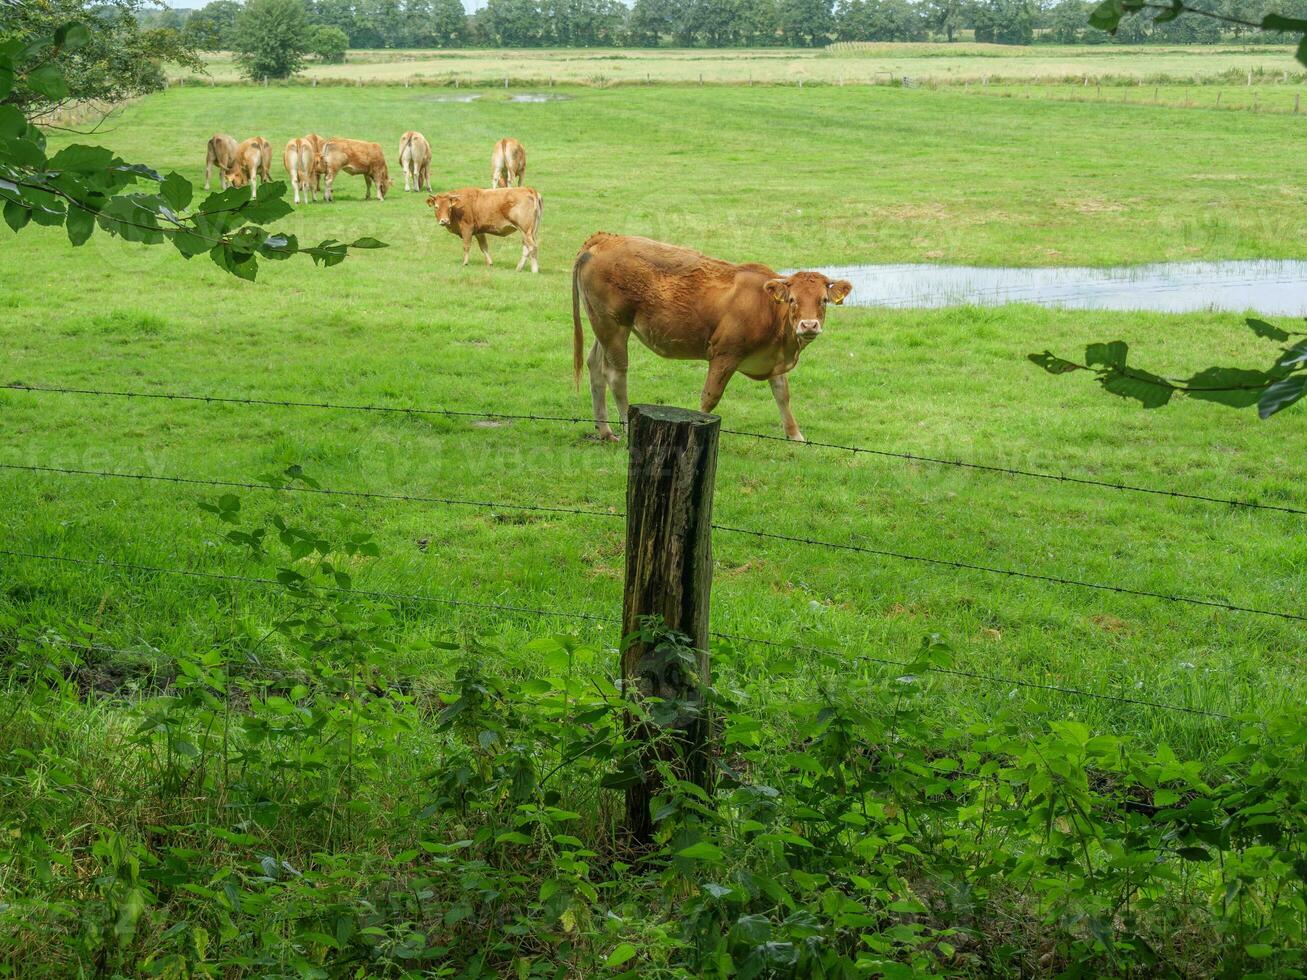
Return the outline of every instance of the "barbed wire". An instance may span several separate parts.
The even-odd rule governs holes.
[[[921,664],[854,653],[854,660],[901,668],[911,668],[916,671],[942,674],[986,681],[995,685],[1035,689],[1059,694],[1195,714],[1233,721],[1234,716],[1212,710],[1096,692],[1075,688],[1036,682],[960,669]],[[830,653],[826,648],[713,631],[709,635],[730,641],[784,649],[795,652]]]
[[[936,558],[851,544],[847,544],[727,525],[713,524],[712,528],[719,531],[837,550],[868,554],[875,556],[988,573],[1060,585],[1157,599],[1173,602],[1290,620],[1307,622],[1307,615],[1243,606],[1223,601],[1143,590],[960,561]]]
[[[1094,487],[1124,492],[1163,496],[1219,504],[1241,509],[1270,511],[1298,515],[1307,515],[1307,509],[1192,493],[1182,491],[1016,468],[859,446],[817,441],[794,442],[786,437],[757,432],[722,428],[722,434],[768,441],[782,442],[790,445],[833,450],[964,469]]]
[[[0,469],[5,470],[128,480],[162,482],[175,484],[264,491],[305,493],[356,498],[428,503],[500,510],[512,510],[618,518],[626,516],[622,512],[544,505],[535,505],[409,494],[335,489],[293,484],[283,485],[95,470],[25,464],[0,463]]]
[[[136,399],[193,402],[288,408],[308,408],[419,416],[428,416],[595,424],[597,420],[590,417],[492,412],[318,401],[241,397],[172,392],[152,392],[23,384],[15,382],[0,384],[0,389],[38,393],[68,394]],[[613,421],[612,426],[626,423]]]
[[[475,418],[582,424],[595,424],[599,421],[591,417],[498,412],[301,400],[242,397],[175,392],[153,392],[13,383],[0,384],[0,390],[157,400],[290,408],[309,408],[451,418]],[[808,440],[800,445],[811,448],[826,449],[1019,477],[1086,486],[1122,492],[1161,496],[1222,505],[1238,509],[1265,511],[1305,516],[1307,509],[1106,480],[938,457],[855,445]],[[786,437],[751,431],[725,428],[720,431],[729,436],[795,444]],[[622,420],[611,420],[610,425],[626,425]]]

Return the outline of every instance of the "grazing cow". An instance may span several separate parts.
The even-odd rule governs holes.
[[[287,142],[284,150],[283,161],[292,186],[294,203],[299,205],[302,193],[306,204],[314,200],[314,191],[312,178],[316,160],[312,144],[302,138],[293,138]]]
[[[218,169],[221,190],[227,189],[226,172],[230,167],[237,149],[237,142],[233,137],[222,133],[216,133],[207,141],[206,152],[205,175],[204,189],[209,191],[211,184],[211,176],[214,166]]]
[[[526,166],[526,156],[524,148],[520,142],[511,138],[498,140],[492,155],[492,188],[505,188],[514,182],[520,187],[524,179]]]
[[[243,187],[247,183],[252,184],[252,196],[257,198],[257,186],[260,179],[266,179],[265,152],[263,148],[267,142],[259,137],[254,137],[244,141],[236,148],[230,165],[224,174],[228,185],[234,187]]]
[[[404,177],[405,191],[431,191],[429,169],[432,155],[429,142],[421,133],[414,131],[404,133],[400,144],[399,159]]]
[[[320,194],[322,190],[322,180],[326,173],[326,169],[322,152],[325,141],[317,133],[309,133],[303,139],[311,145],[314,157],[314,162],[311,174],[314,190]]]
[[[542,197],[530,187],[493,189],[487,190],[469,187],[428,197],[426,203],[434,209],[438,223],[463,240],[463,265],[467,266],[471,241],[475,237],[489,267],[492,263],[485,235],[506,236],[516,230],[521,232],[523,241],[521,258],[516,268],[520,272],[529,258],[533,273],[538,273],[538,238],[542,207]]]
[[[612,389],[621,419],[627,416],[628,339],[632,330],[652,351],[666,358],[708,360],[709,366],[699,409],[708,413],[718,404],[727,383],[736,371],[770,384],[788,439],[804,441],[790,408],[787,377],[807,345],[821,332],[828,301],[840,305],[853,287],[847,280],[831,280],[820,272],[802,271],[783,277],[761,263],[738,265],[702,255],[696,251],[647,239],[599,232],[587,239],[573,268],[574,380],[579,388],[583,359],[584,335],[579,308],[583,300],[596,339],[588,358],[594,417],[599,438],[617,440],[607,420],[606,386]]]
[[[332,202],[335,177],[342,170],[348,174],[365,176],[365,200],[370,198],[373,186],[376,186],[378,200],[382,201],[392,185],[382,149],[379,143],[332,137],[323,143],[322,156],[325,178],[325,200]]]
[[[258,141],[261,152],[260,174],[259,175],[261,181],[268,182],[271,180],[270,171],[272,156],[271,146],[268,140],[262,136],[258,136],[253,138]]]

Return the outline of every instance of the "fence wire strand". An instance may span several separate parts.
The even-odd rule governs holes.
[[[335,489],[291,484],[284,485],[94,470],[24,464],[0,463],[0,470],[5,470],[128,480],[162,482],[174,484],[263,491],[304,493],[355,498],[413,502],[503,510],[511,510],[617,518],[625,517],[621,512],[547,505],[532,505],[470,499],[394,493]]]
[[[1209,710],[1018,679],[953,668],[922,666],[918,670],[982,681],[995,685],[1027,688],[1073,696],[1233,720],[1233,716]],[[555,618],[565,618],[610,625],[620,625],[620,618],[611,616],[437,597],[421,594],[356,589],[320,584],[305,584],[306,588],[323,591],[402,601],[416,601]],[[286,588],[285,584],[273,579],[142,565],[131,563],[86,559],[4,549],[0,549],[0,555],[70,564],[85,567],[104,567],[130,571]],[[798,652],[830,653],[821,647],[767,639],[728,632],[710,631],[709,636],[735,643],[743,643]],[[913,666],[910,662],[852,653],[855,660],[900,668]],[[10,637],[31,642],[42,642],[39,638]],[[133,652],[111,647],[105,650],[126,654]],[[65,640],[70,647],[78,645]]]
[[[1243,606],[1217,600],[1149,591],[979,564],[924,556],[900,552],[726,525],[712,524],[714,530],[766,539],[907,561],[1007,576],[1065,586],[1151,598],[1167,601],[1296,621],[1307,622],[1307,615]]]

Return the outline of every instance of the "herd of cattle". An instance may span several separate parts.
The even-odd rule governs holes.
[[[788,439],[804,440],[790,407],[788,377],[803,350],[822,332],[828,303],[841,304],[853,288],[847,280],[832,280],[819,271],[799,271],[783,277],[763,263],[737,264],[711,258],[691,249],[643,238],[598,232],[585,241],[572,269],[573,365],[576,385],[588,364],[594,422],[600,439],[617,440],[607,417],[607,392],[611,389],[621,421],[627,416],[628,342],[633,332],[648,349],[665,358],[706,360],[709,365],[699,409],[708,413],[717,405],[730,378],[737,372],[769,383]],[[465,267],[473,238],[491,266],[486,237],[521,233],[523,241],[519,272],[528,260],[538,273],[538,243],[542,201],[536,190],[524,186],[526,151],[515,139],[501,139],[493,149],[491,188],[467,187],[426,197],[438,223],[462,239]],[[339,172],[364,176],[366,200],[374,186],[381,201],[392,186],[383,150],[379,143],[333,137],[325,140],[313,133],[287,141],[282,158],[297,203],[333,199],[333,184]],[[271,146],[261,135],[239,142],[217,133],[207,143],[205,189],[216,166],[223,189],[248,185],[256,195],[258,182],[270,180]],[[422,134],[411,130],[401,137],[398,156],[406,191],[430,191],[431,146]],[[586,358],[580,310],[584,304],[595,339]]]

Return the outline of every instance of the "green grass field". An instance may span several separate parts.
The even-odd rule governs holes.
[[[569,266],[578,244],[594,229],[646,234],[780,267],[867,260],[1045,264],[1307,255],[1302,187],[1284,178],[1297,161],[1297,119],[1146,107],[1000,100],[902,90],[567,90],[556,104],[444,103],[428,91],[174,90],[124,111],[105,139],[119,152],[198,179],[208,132],[265,133],[275,144],[307,128],[394,143],[407,127],[432,137],[436,189],[484,182],[493,139],[511,132],[529,148],[528,179],[545,197],[541,275],[514,274],[515,245],[495,243],[496,268],[460,267],[458,240],[437,228],[419,194],[363,203],[361,181],[342,178],[338,204],[303,206],[283,224],[305,240],[373,234],[392,246],[326,271],[298,262],[264,267],[257,286],[231,280],[206,262],[102,239],[70,251],[58,233],[29,230],[2,250],[4,381],[584,416],[589,398],[570,387]],[[1192,402],[1149,413],[1032,368],[1025,353],[1121,337],[1167,371],[1264,357],[1238,316],[1113,314],[1013,308],[928,311],[839,310],[794,377],[795,410],[809,438],[1297,505],[1306,468],[1285,432],[1294,414],[1270,422]],[[849,655],[903,656],[928,632],[953,643],[964,668],[1236,712],[1299,700],[1302,627],[1282,621],[718,535],[714,622],[721,631],[838,643]],[[716,500],[721,521],[951,559],[1288,610],[1301,604],[1304,579],[1295,518],[726,437]],[[6,392],[4,461],[242,480],[298,462],[327,487],[621,509],[625,448],[593,444],[582,426],[518,422],[506,426],[316,410],[255,409]],[[622,522],[396,503],[363,504],[248,495],[247,508],[285,507],[313,521],[375,530],[385,554],[361,579],[371,587],[611,614],[620,606]],[[178,487],[4,473],[6,539],[21,548],[166,566],[241,571],[188,491]],[[172,652],[228,642],[273,616],[268,596],[195,582],[4,561],[5,610],[20,621],[89,622],[103,643]],[[1219,723],[1049,694],[1032,699],[1032,709],[1215,751],[1224,740]],[[695,405],[703,367],[659,360],[640,349],[631,370],[633,400]],[[403,626],[416,637],[482,631],[519,638],[541,631],[541,622],[421,608]],[[779,432],[767,389],[737,378],[720,408],[729,428]],[[1010,702],[1012,688],[940,680],[940,711],[962,717]],[[49,274],[20,277],[35,262]]]
[[[368,604],[311,603],[262,585],[0,555],[0,631],[5,670],[0,702],[0,976],[251,976],[668,977],[775,976],[947,975],[1295,974],[1302,950],[1301,830],[1303,623],[717,532],[712,628],[814,649],[724,643],[713,650],[723,777],[710,807],[683,787],[664,793],[655,853],[643,861],[624,838],[620,775],[617,630],[602,623],[406,598],[384,619]],[[544,195],[540,275],[514,273],[516,240],[494,242],[495,268],[459,266],[460,248],[414,193],[363,202],[361,178],[339,178],[336,204],[303,205],[279,225],[309,243],[371,235],[391,244],[324,270],[304,260],[263,264],[256,285],[171,251],[96,238],[73,250],[61,229],[0,229],[0,383],[585,417],[590,399],[571,387],[570,261],[593,230],[644,234],[782,268],[869,261],[1092,266],[1191,258],[1307,257],[1299,119],[1293,115],[1074,100],[1068,86],[985,97],[956,87],[555,87],[559,101],[519,105],[495,88],[469,104],[436,87],[183,87],[126,107],[99,137],[122,155],[199,181],[208,134],[266,135],[276,148],[305,130],[379,140],[392,158],[404,129],[427,133],[436,190],[486,182],[493,141],[513,134],[528,148],[528,182]],[[245,482],[297,465],[327,488],[600,510],[593,516],[235,489],[246,523],[276,512],[329,538],[372,532],[381,556],[328,555],[362,589],[615,617],[622,592],[626,446],[593,442],[585,424],[151,400],[0,390],[0,463]],[[1304,508],[1300,408],[1270,420],[1185,399],[1147,413],[1076,376],[1051,378],[1024,355],[1121,338],[1159,373],[1267,361],[1273,349],[1233,314],[1092,313],[1016,306],[930,310],[836,309],[792,377],[795,412],[810,439]],[[1297,614],[1305,598],[1301,516],[981,472],[723,434],[714,508],[718,523]],[[227,527],[197,506],[220,489],[0,469],[1,549],[219,575],[268,576],[276,569],[220,540]],[[696,406],[705,368],[632,349],[632,400]],[[728,429],[780,433],[767,387],[737,377],[718,408]],[[902,670],[929,634],[950,645],[952,668],[1004,680]],[[1244,716],[1242,722],[1020,686],[1011,680]]]
[[[907,78],[938,84],[975,83],[986,81],[1066,81],[1071,79],[1213,81],[1232,73],[1301,80],[1302,72],[1289,46],[1036,45],[1027,47],[969,43],[950,44],[900,43],[837,45],[830,49],[712,49],[351,50],[344,65],[307,65],[300,80],[339,84],[344,82],[484,85],[501,83],[507,77],[512,83],[606,85],[651,83],[758,84],[886,84]],[[240,78],[230,54],[216,53],[206,58],[207,74],[174,73],[188,83],[232,82]]]

